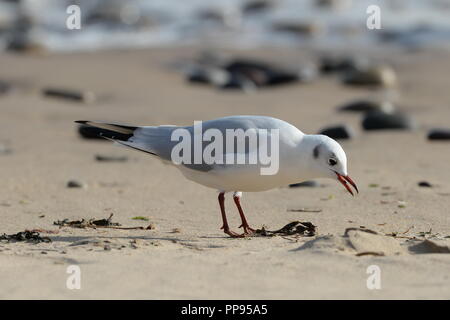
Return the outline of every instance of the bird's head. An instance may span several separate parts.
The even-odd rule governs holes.
[[[314,171],[318,173],[320,176],[337,180],[345,187],[350,194],[354,195],[352,190],[349,185],[349,184],[358,192],[357,186],[349,176],[347,170],[347,158],[345,152],[338,142],[324,135],[313,135],[311,156],[313,160]]]

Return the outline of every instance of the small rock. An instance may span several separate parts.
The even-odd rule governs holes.
[[[343,83],[348,85],[361,86],[391,87],[395,86],[397,83],[397,79],[395,71],[391,68],[387,66],[373,66],[371,67],[365,68],[352,71],[345,74],[343,78]]]
[[[84,187],[83,183],[80,182],[75,180],[71,180],[67,182],[67,188],[82,188]]]
[[[418,184],[418,186],[423,187],[427,187],[431,188],[432,186],[429,182],[425,181],[420,181]]]
[[[349,139],[353,138],[355,134],[352,128],[346,125],[339,125],[341,126],[337,126],[329,127],[325,128],[320,131],[319,134],[325,135],[333,139]]]
[[[250,0],[246,2],[245,2],[242,8],[242,10],[244,14],[251,14],[264,12],[274,7],[275,4],[274,1],[266,0]]]
[[[223,85],[228,82],[231,76],[228,72],[222,69],[215,67],[204,67],[198,66],[191,69],[187,72],[186,77],[187,81],[192,83],[205,84],[212,84],[218,86]]]
[[[367,68],[369,64],[369,60],[365,58],[361,57],[350,57],[328,56],[322,56],[319,63],[319,68],[321,72],[325,74],[345,72],[351,72],[362,69]]]
[[[347,104],[338,107],[338,110],[344,112],[362,112],[379,111],[392,112],[395,110],[394,106],[391,102],[387,101],[379,102],[380,101],[364,100],[356,100],[358,101],[351,102]]]
[[[392,112],[376,111],[366,113],[362,121],[362,125],[365,130],[373,130],[394,129],[411,130],[415,128],[416,126],[415,122],[407,114],[400,112]]]
[[[273,25],[273,29],[276,31],[287,32],[299,36],[315,36],[324,32],[325,30],[323,25],[317,22],[313,22],[291,21],[286,21],[282,22],[278,22]]]
[[[305,187],[318,187],[319,185],[320,184],[316,181],[310,180],[309,181],[299,182],[301,183],[290,184],[289,186],[290,188]]]
[[[433,129],[428,132],[428,137],[427,135],[428,140],[450,140],[450,129]]]
[[[43,95],[47,97],[59,98],[76,102],[91,103],[96,100],[95,99],[95,95],[93,92],[89,91],[78,91],[65,89],[55,88],[47,88],[42,91]]]
[[[111,246],[110,245],[106,245],[103,247],[105,251],[110,251],[111,250]]]
[[[111,156],[99,155],[95,155],[95,160],[101,162],[124,162],[128,161],[128,157],[124,156]]]

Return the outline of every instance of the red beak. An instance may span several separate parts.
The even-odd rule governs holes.
[[[339,173],[335,172],[339,181],[347,190],[353,197],[354,194],[351,189],[350,187],[347,183],[347,182],[355,189],[357,193],[359,193],[358,189],[356,185],[352,179],[347,175],[347,176],[340,175]]]

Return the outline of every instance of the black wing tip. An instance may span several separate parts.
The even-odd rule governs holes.
[[[73,122],[81,124],[86,124],[90,121],[81,120],[77,120]]]

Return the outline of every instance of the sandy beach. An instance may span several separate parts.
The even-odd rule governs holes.
[[[0,96],[0,144],[11,150],[0,155],[0,173],[2,184],[0,196],[1,233],[11,234],[26,230],[42,229],[41,236],[50,236],[51,243],[0,242],[0,299],[379,299],[450,299],[450,255],[413,247],[429,239],[443,248],[450,246],[450,173],[448,162],[450,151],[448,142],[432,142],[425,139],[429,128],[450,126],[450,94],[448,87],[449,53],[433,51],[405,52],[375,58],[392,66],[398,77],[398,87],[387,92],[344,86],[334,77],[320,77],[311,83],[287,85],[248,93],[220,90],[205,86],[189,84],[171,65],[196,56],[199,48],[175,48],[44,55],[0,54],[0,79],[12,83],[11,91]],[[259,193],[244,193],[242,203],[251,226],[275,230],[295,220],[313,222],[319,232],[313,237],[255,237],[233,239],[223,235],[216,191],[187,181],[177,170],[143,153],[115,146],[107,141],[81,139],[74,120],[100,120],[138,125],[192,125],[194,121],[239,114],[272,116],[288,121],[307,133],[315,133],[325,126],[344,123],[355,129],[355,138],[341,142],[349,159],[349,171],[361,191],[353,198],[334,180],[318,180],[321,186],[313,188],[281,188]],[[414,118],[419,126],[413,131],[362,131],[360,114],[338,113],[336,107],[357,99],[393,95],[399,107]],[[253,57],[285,63],[309,63],[315,61],[315,53],[291,49],[261,50],[254,51],[228,51],[229,55]],[[59,227],[53,224],[57,220],[101,219],[109,217],[112,212],[114,221],[125,227],[154,225],[153,230],[125,230]],[[42,96],[42,90],[48,87],[93,91],[98,99],[86,104]],[[78,265],[81,271],[81,290],[69,290],[66,285],[69,265]],[[381,289],[370,290],[367,286],[367,268],[375,264],[381,271]],[[231,227],[236,230],[239,224],[239,216],[229,195],[226,202]],[[96,161],[95,155],[127,157],[127,161],[110,163]],[[353,232],[353,238],[344,237],[345,229],[361,227],[379,232],[366,237],[365,231]],[[69,180],[81,181],[83,188],[66,188]],[[385,256],[356,255],[360,252],[381,251]],[[432,188],[418,187],[420,180],[432,183]],[[301,208],[315,208],[317,212],[292,212]],[[146,217],[149,221],[137,220],[132,217]]]

